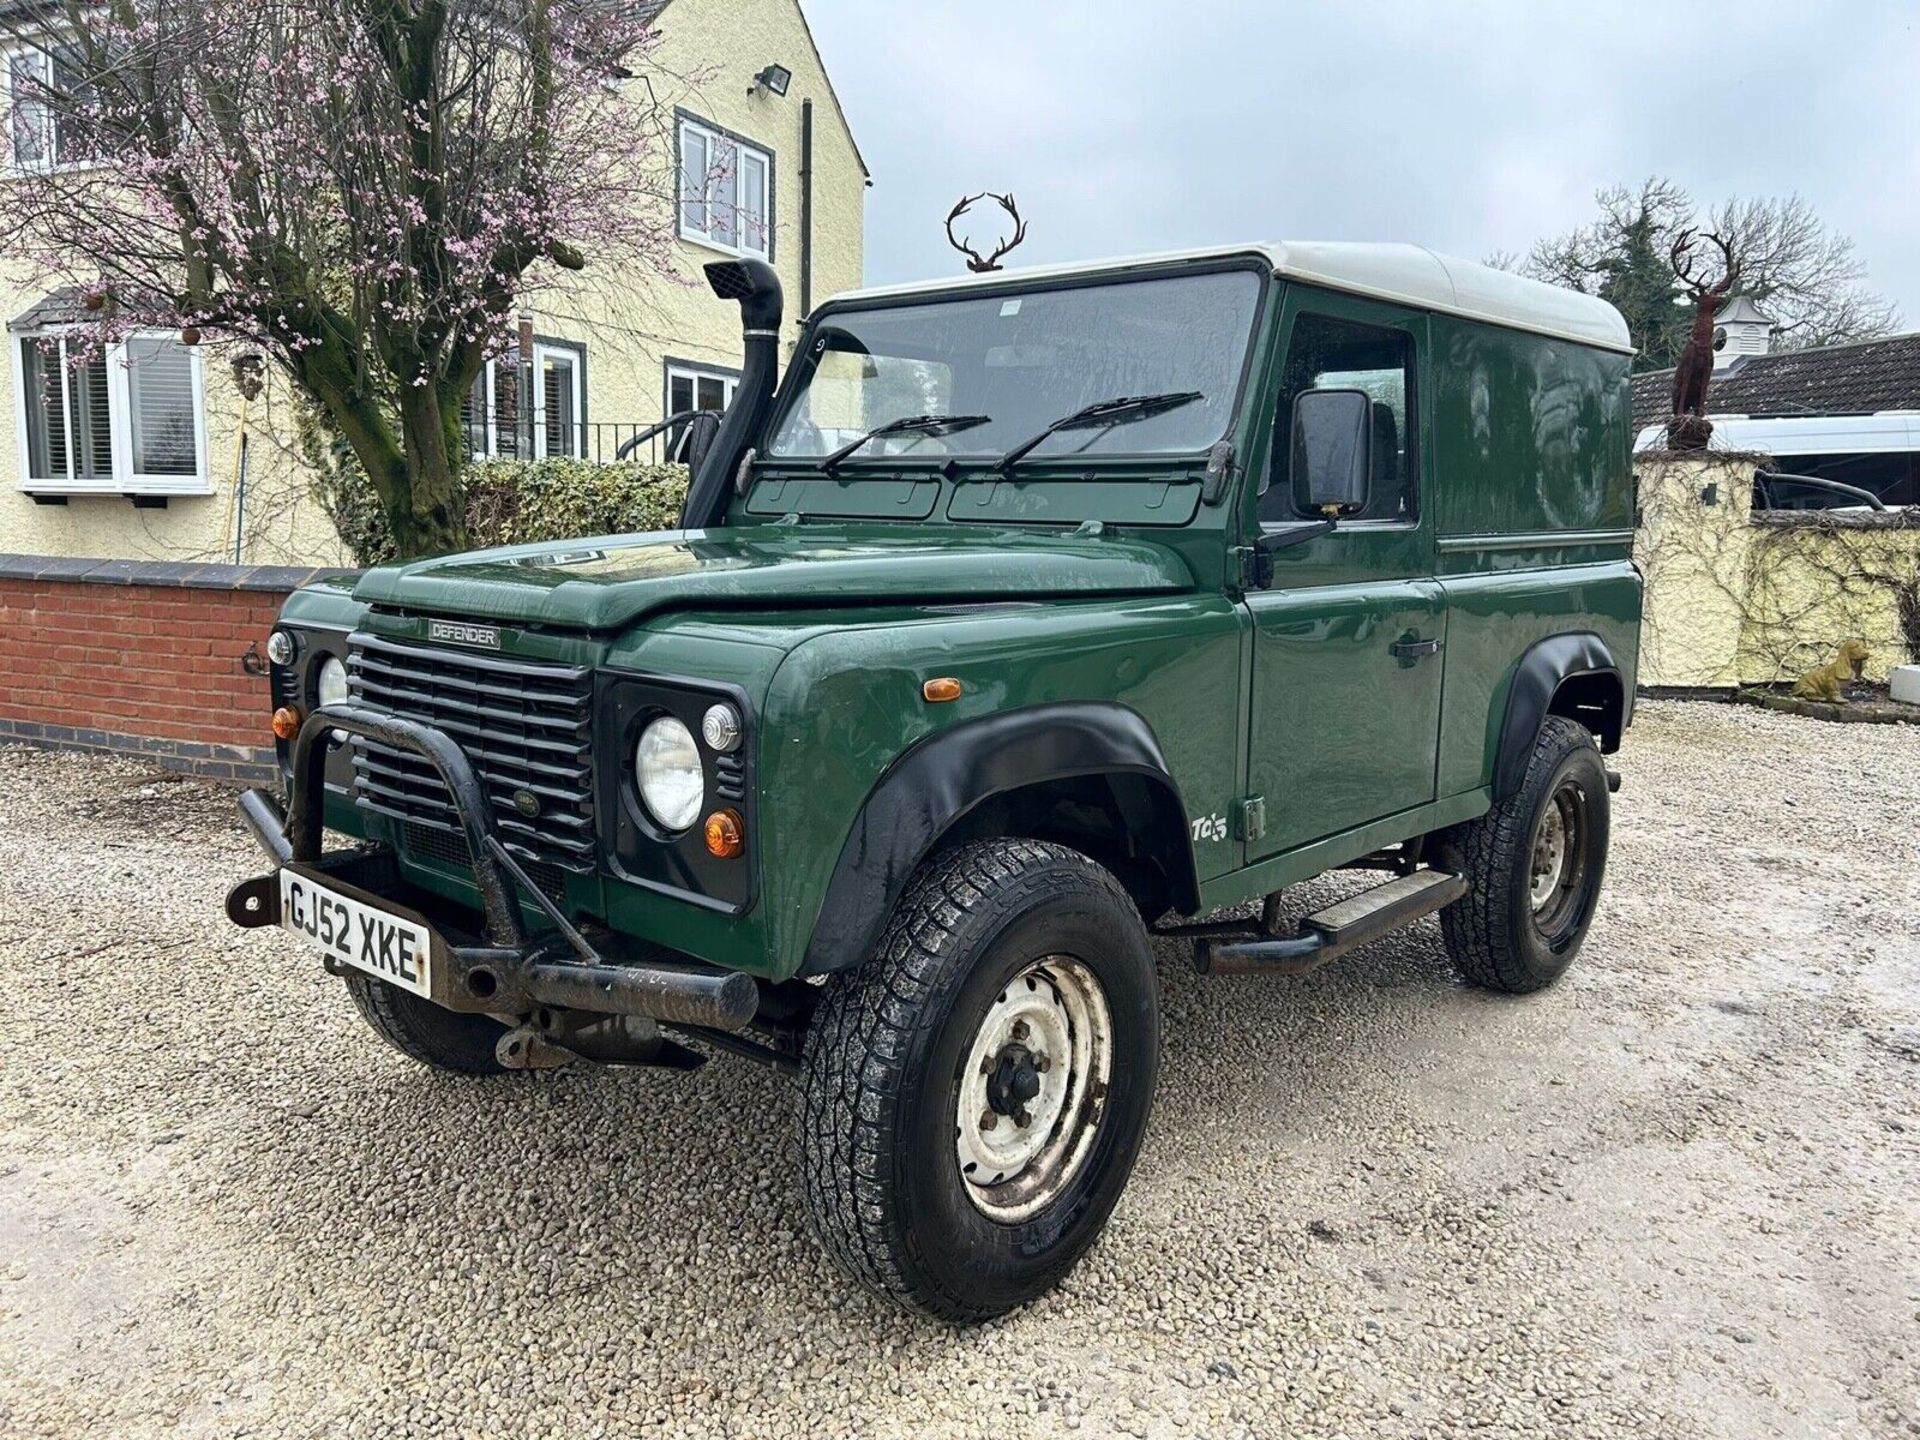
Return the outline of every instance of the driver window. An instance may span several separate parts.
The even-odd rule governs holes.
[[[1372,488],[1366,509],[1344,523],[1363,521],[1413,522],[1417,517],[1417,458],[1415,453],[1414,342],[1409,332],[1303,312],[1294,323],[1276,416],[1267,475],[1263,478],[1258,510],[1261,522],[1280,523],[1315,517],[1304,495],[1304,478],[1289,475],[1292,410],[1297,395],[1312,389],[1359,389],[1372,397]]]

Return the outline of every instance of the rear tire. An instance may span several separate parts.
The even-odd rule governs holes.
[[[495,1056],[495,1045],[507,1028],[487,1015],[452,1012],[371,976],[349,975],[343,978],[355,1005],[368,1026],[392,1047],[422,1064],[441,1070],[473,1075],[493,1075],[506,1072]]]
[[[1520,789],[1476,820],[1443,833],[1437,846],[1440,862],[1465,874],[1472,887],[1464,898],[1440,912],[1448,950],[1462,974],[1475,985],[1510,994],[1532,993],[1556,981],[1574,961],[1591,923],[1603,878],[1610,830],[1609,791],[1605,769],[1591,733],[1572,719],[1550,715],[1543,722]]]
[[[859,1283],[903,1306],[939,1320],[968,1323],[996,1316],[1044,1293],[1068,1272],[1098,1235],[1127,1180],[1145,1128],[1157,1076],[1160,1035],[1157,983],[1151,950],[1138,910],[1113,876],[1085,856],[1054,843],[990,839],[936,857],[910,882],[876,951],[860,966],[833,976],[809,1030],[802,1076],[801,1146],[806,1197],[814,1231],[836,1262]]]

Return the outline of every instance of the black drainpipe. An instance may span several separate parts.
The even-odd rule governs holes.
[[[802,127],[800,172],[801,194],[800,271],[800,320],[809,315],[812,307],[813,211],[813,101],[807,99],[802,101]]]

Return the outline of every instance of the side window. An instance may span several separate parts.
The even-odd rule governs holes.
[[[1418,515],[1417,410],[1415,399],[1415,345],[1407,331],[1304,312],[1294,322],[1277,410],[1269,466],[1259,498],[1259,519],[1274,523],[1314,517],[1305,502],[1304,478],[1289,474],[1292,409],[1296,396],[1311,389],[1359,389],[1372,397],[1372,478],[1368,505],[1352,520],[1412,522]]]

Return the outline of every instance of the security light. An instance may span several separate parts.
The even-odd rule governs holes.
[[[775,96],[784,97],[787,93],[792,77],[791,70],[777,63],[768,65],[754,77],[755,85],[748,93],[752,94],[754,89],[763,88]]]

